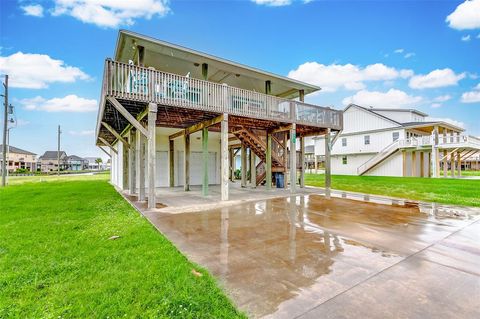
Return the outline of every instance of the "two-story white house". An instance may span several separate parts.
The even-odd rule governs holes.
[[[331,151],[331,164],[332,174],[383,176],[405,176],[428,177],[448,176],[447,170],[452,170],[452,176],[460,176],[462,162],[469,159],[480,151],[480,139],[464,134],[463,128],[441,121],[427,121],[427,114],[413,109],[395,109],[364,107],[350,103],[344,110],[344,129],[336,138]],[[324,137],[314,138],[315,144],[315,155],[321,161],[325,151]]]

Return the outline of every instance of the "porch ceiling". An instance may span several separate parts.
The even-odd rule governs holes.
[[[204,53],[145,36],[122,29],[119,33],[115,54],[115,60],[122,62],[128,63],[129,60],[136,61],[138,53],[137,46],[142,46],[145,48],[144,55],[144,62],[145,66],[172,73],[182,75],[189,73],[194,78],[203,79],[202,72],[202,63],[208,64],[208,81],[219,83],[225,83],[231,86],[245,89],[257,92],[265,92],[265,83],[267,80],[271,81],[271,94],[277,96],[289,99],[299,97],[299,90],[303,90],[307,94],[320,90],[319,87],[251,67]]]

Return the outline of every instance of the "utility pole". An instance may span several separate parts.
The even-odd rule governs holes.
[[[8,116],[8,75],[5,75],[5,83],[3,83],[4,88],[5,92],[4,97],[4,120],[3,137],[2,164],[2,181],[1,183],[2,187],[6,187],[6,182],[7,160],[7,138]]]
[[[57,165],[58,163],[57,170],[57,174],[59,177],[60,173],[60,138],[61,132],[60,125],[58,125],[58,135],[57,152]]]

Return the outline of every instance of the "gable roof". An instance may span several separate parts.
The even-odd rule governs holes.
[[[415,109],[396,108],[372,108],[369,110],[376,111],[381,111],[400,112],[410,112],[423,116],[428,116],[428,114],[422,112]]]
[[[396,121],[381,114],[374,112],[373,109],[371,109],[355,104],[351,103],[345,108],[343,112],[345,112],[351,107],[355,107],[362,110],[381,118],[399,126],[402,126],[402,124]]]
[[[39,158],[45,160],[49,159],[53,159],[56,160],[57,158],[58,152],[56,151],[47,151]],[[66,151],[60,151],[60,158],[67,156],[65,152]]]
[[[201,64],[205,63],[208,65],[209,81],[219,83],[224,82],[232,86],[246,89],[258,92],[264,92],[265,88],[265,81],[271,81],[271,95],[291,99],[299,96],[299,90],[303,90],[307,94],[320,90],[321,88],[317,86],[259,69],[195,50],[147,36],[127,30],[119,30],[114,56],[114,59],[121,62],[128,63],[128,60],[133,60],[137,51],[136,46],[143,46],[145,50],[144,60],[146,65],[151,66],[161,66],[162,70],[170,73],[181,74],[191,73],[193,77],[201,78]]]
[[[74,155],[70,155],[65,158],[68,160],[83,161],[87,161],[87,160],[78,156]]]
[[[8,152],[11,153],[15,153],[29,155],[36,155],[36,154],[19,148],[9,145],[8,148]],[[0,144],[0,154],[2,154],[3,150],[3,144]]]

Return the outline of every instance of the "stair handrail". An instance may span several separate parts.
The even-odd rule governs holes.
[[[357,168],[357,173],[360,175],[386,156],[390,154],[393,150],[398,149],[401,140],[396,140],[377,153],[377,154],[368,160]]]

